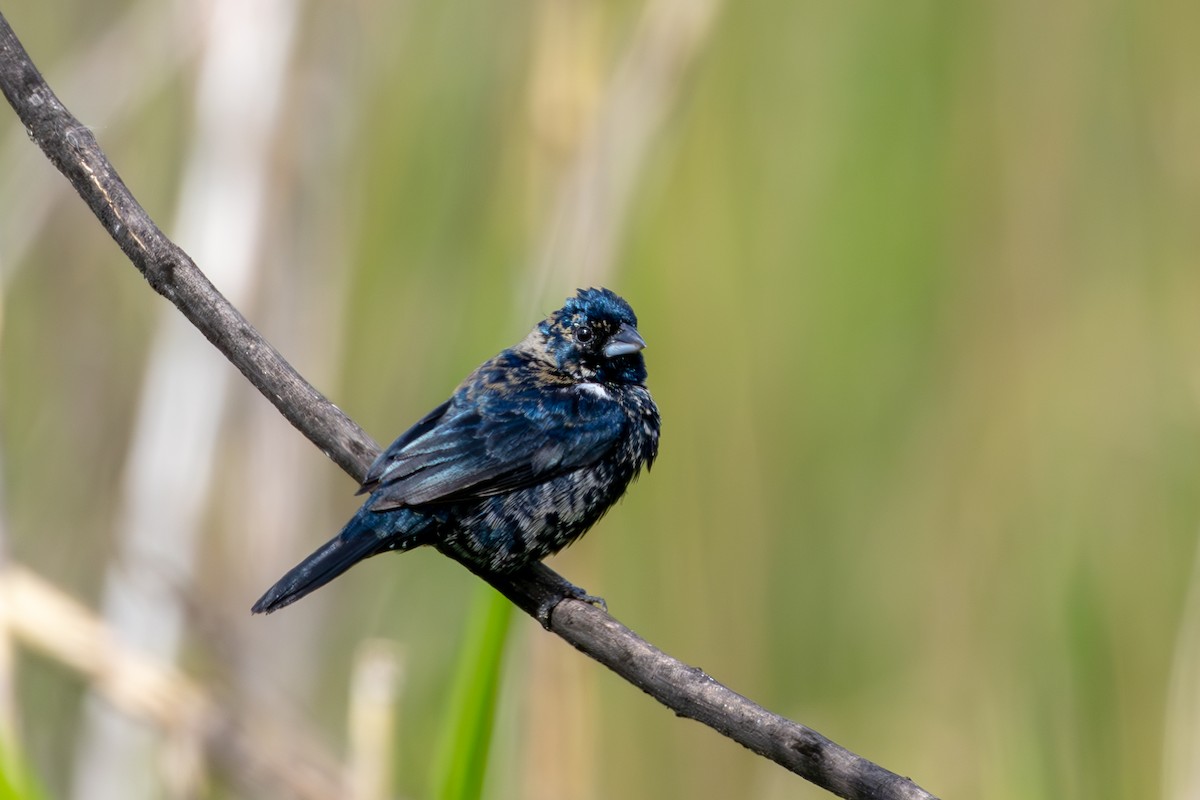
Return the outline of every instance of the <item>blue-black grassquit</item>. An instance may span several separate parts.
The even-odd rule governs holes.
[[[568,299],[563,307],[535,326],[524,340],[481,365],[464,380],[451,397],[402,434],[371,466],[360,492],[371,495],[340,533],[285,575],[252,607],[254,612],[272,612],[295,601],[372,555],[430,544],[488,572],[508,572],[552,555],[585,533],[622,494],[644,465],[648,469],[657,455],[660,415],[645,385],[646,371],[636,317],[627,302],[608,289],[585,289]]]

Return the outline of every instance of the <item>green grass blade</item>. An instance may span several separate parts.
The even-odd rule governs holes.
[[[481,797],[497,704],[502,662],[512,613],[512,604],[489,587],[481,585],[474,601],[454,680],[450,707],[435,760],[432,784],[438,800],[471,800]]]

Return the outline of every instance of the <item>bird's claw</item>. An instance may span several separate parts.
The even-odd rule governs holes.
[[[607,613],[608,609],[606,601],[601,597],[585,593],[577,587],[573,587],[574,591],[566,596],[594,606]]]
[[[537,609],[535,617],[547,631],[550,627],[550,616],[559,603],[566,599],[578,600],[596,607],[607,613],[608,609],[606,602],[602,597],[589,594],[579,587],[567,582],[563,587],[561,595],[553,595],[544,599]]]

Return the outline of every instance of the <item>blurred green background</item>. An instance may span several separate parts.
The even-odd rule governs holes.
[[[422,0],[234,4],[218,37],[206,26],[221,4],[46,0],[3,10],[65,104],[90,126],[144,206],[304,375],[384,444],[441,400],[473,366],[514,341],[579,285],[604,282],[636,308],[664,426],[660,461],[586,539],[550,562],[643,636],[742,693],[948,798],[1200,798],[1200,571],[1195,567],[1200,505],[1200,47],[1200,5],[1184,2],[659,2]],[[194,333],[165,334],[174,311],[148,288],[5,108],[0,117],[0,508],[7,555],[99,613],[124,581],[153,585],[141,606],[177,614],[168,660],[247,728],[259,748],[301,732],[336,760],[355,760],[354,685],[364,641],[395,655],[401,672],[385,796],[427,797],[478,580],[432,551],[375,559],[283,614],[250,619],[247,608],[275,578],[333,533],[356,506],[353,482],[295,432]],[[827,794],[655,703],[522,617],[512,619],[483,794],[493,798],[823,797]],[[88,770],[90,680],[18,640],[13,691],[19,747],[49,796],[287,796],[226,752],[179,785],[167,732],[138,721],[151,760],[94,780]],[[206,212],[186,202],[188,165],[207,139],[249,141],[253,114],[274,103],[273,116],[249,151],[263,185],[221,184],[206,201],[219,210],[258,197],[247,266],[222,278],[238,234],[189,234]],[[156,347],[166,363],[209,378],[192,394],[217,407],[207,456],[168,444],[198,423],[184,405],[167,405],[148,439],[161,452],[133,467]],[[237,31],[285,36],[275,52],[251,37],[249,51],[274,60],[278,90],[232,115],[213,112],[205,86],[236,96],[264,66],[251,59],[205,73]],[[172,468],[194,475],[194,540],[176,542],[178,503],[138,477]],[[127,518],[149,519],[162,552],[129,554],[121,539]],[[220,150],[199,176],[248,170]],[[565,207],[601,229],[572,240]],[[599,180],[571,179],[589,152]]]

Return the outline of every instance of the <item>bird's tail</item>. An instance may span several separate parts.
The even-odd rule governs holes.
[[[272,613],[298,600],[334,579],[362,560],[389,550],[407,550],[421,543],[416,537],[399,538],[394,534],[379,529],[380,515],[364,507],[350,520],[338,535],[319,548],[287,573],[253,605],[252,613]]]

